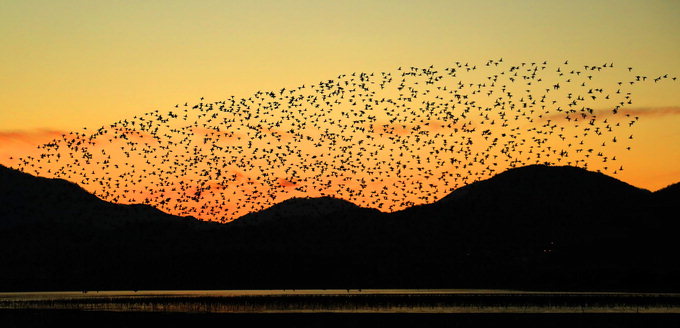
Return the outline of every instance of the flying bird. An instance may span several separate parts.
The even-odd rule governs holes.
[[[15,159],[16,167],[24,172],[74,181],[102,199],[120,203],[146,203],[173,214],[226,222],[294,196],[332,196],[384,211],[393,211],[439,199],[458,187],[486,178],[508,168],[531,164],[568,165],[583,167],[616,168],[605,141],[624,143],[634,138],[628,131],[638,118],[626,125],[623,106],[632,103],[624,82],[648,83],[646,79],[629,76],[627,81],[607,84],[592,77],[614,70],[613,64],[570,66],[568,60],[557,70],[546,61],[512,64],[501,59],[487,60],[485,65],[457,62],[449,67],[400,67],[393,71],[368,73],[355,72],[297,87],[257,91],[246,97],[207,101],[202,97],[195,103],[176,104],[166,111],[156,110],[107,124],[94,131],[73,131],[40,146],[38,155]]]

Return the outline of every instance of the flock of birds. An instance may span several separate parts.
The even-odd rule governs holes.
[[[479,65],[458,62],[446,68],[400,67],[393,72],[344,74],[315,84],[257,92],[246,98],[178,104],[168,111],[157,110],[116,122],[93,131],[70,132],[40,147],[39,155],[15,159],[13,166],[27,173],[70,180],[105,200],[120,203],[146,203],[173,214],[226,222],[292,197],[314,197],[327,195],[348,200],[360,206],[392,211],[437,200],[456,188],[501,172],[509,168],[531,164],[570,165],[616,174],[624,168],[609,151],[630,150],[631,129],[640,118],[626,110],[632,103],[631,87],[636,84],[677,80],[666,75],[653,78],[636,74],[632,68],[619,68],[610,63],[595,65],[570,65],[568,61],[555,64],[532,62],[511,65],[498,58]]]

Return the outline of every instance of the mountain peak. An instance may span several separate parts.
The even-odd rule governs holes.
[[[187,220],[196,221],[194,217],[177,217],[163,212],[151,206],[143,204],[116,204],[107,202],[90,193],[76,184],[62,179],[54,179],[38,177],[10,168],[0,165],[0,203],[4,204],[0,208],[0,226],[10,226],[30,224],[36,222],[49,222],[53,224],[73,223],[80,224],[89,224],[99,227],[125,224],[125,222],[137,220],[183,221]]]
[[[577,168],[533,165],[507,171],[489,179],[461,188],[439,202],[396,213],[383,213],[331,197],[290,199],[259,212],[249,214],[230,224],[211,224],[170,216],[143,205],[118,205],[105,202],[87,193],[76,185],[63,180],[38,178],[0,166],[0,257],[10,270],[0,270],[0,289],[15,290],[133,289],[222,289],[321,288],[332,286],[367,286],[377,288],[546,288],[550,290],[591,287],[600,288],[642,286],[677,286],[678,264],[674,260],[677,201],[655,201],[656,195],[603,175]],[[662,191],[674,198],[678,186]]]
[[[287,220],[293,218],[316,218],[320,219],[331,216],[343,216],[347,213],[359,211],[369,211],[379,213],[379,210],[363,208],[345,200],[327,196],[321,197],[295,197],[286,200],[261,211],[247,214],[232,222],[239,224],[260,224],[264,222],[271,222],[277,220]]]
[[[502,197],[529,200],[549,198],[556,200],[567,194],[585,199],[615,199],[630,194],[652,194],[647,190],[638,188],[619,180],[601,173],[589,171],[585,169],[571,166],[553,166],[538,164],[510,169],[486,180],[475,182],[455,190],[436,203],[445,203],[470,197],[495,198]]]

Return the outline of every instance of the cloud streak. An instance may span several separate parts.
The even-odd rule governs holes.
[[[674,115],[680,115],[680,107],[641,107],[639,108],[622,108],[619,112],[619,114],[630,114],[631,116],[648,117],[658,117]],[[608,113],[610,116],[613,114],[611,110],[600,110],[596,111],[597,116]]]
[[[55,139],[59,138],[66,132],[57,130],[45,129],[37,129],[33,130],[20,130],[0,131],[0,163],[6,164],[11,166],[17,159],[17,158],[29,155],[33,155],[38,153],[38,146],[50,142]]]
[[[649,107],[627,108],[618,109],[616,113],[614,113],[613,109],[597,109],[592,111],[592,113],[583,112],[569,113],[570,114],[564,113],[556,114],[543,117],[540,121],[544,122],[548,120],[555,121],[566,121],[568,116],[571,120],[576,119],[580,120],[584,118],[581,114],[586,114],[586,119],[590,119],[596,117],[600,119],[604,118],[625,119],[623,118],[636,117],[640,118],[647,117],[656,117],[654,118],[670,116],[680,115],[680,107],[674,106],[667,106],[663,107]]]
[[[66,132],[57,130],[45,129],[37,129],[35,130],[22,130],[0,131],[0,144],[10,143],[20,143],[33,144],[37,145],[43,143],[48,142],[55,138],[59,137]]]

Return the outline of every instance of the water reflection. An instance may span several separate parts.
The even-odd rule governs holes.
[[[668,293],[559,292],[538,292],[503,290],[420,289],[338,289],[290,290],[211,290],[133,291],[89,291],[0,293],[0,309],[65,309],[90,311],[177,312],[193,313],[197,312],[226,313],[277,313],[281,312],[314,313],[328,312],[355,313],[530,313],[633,312],[680,313],[680,294]]]

